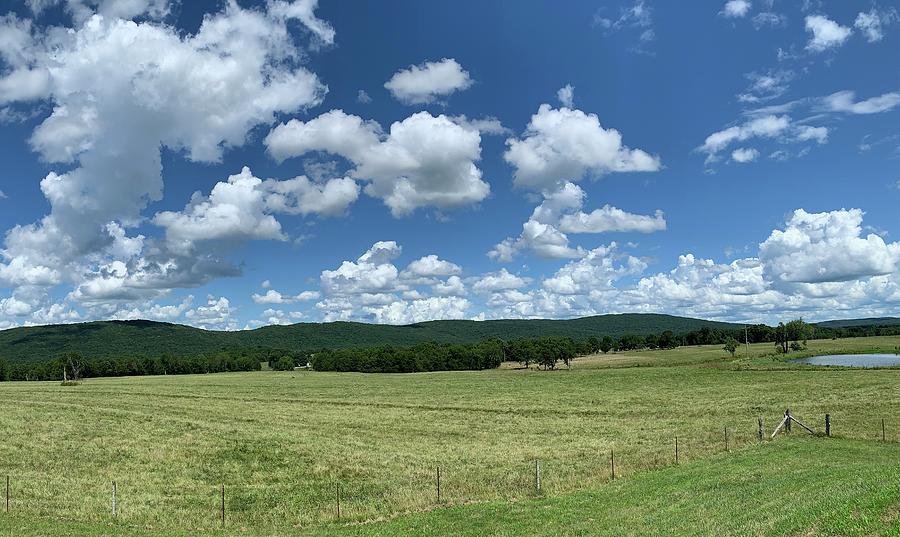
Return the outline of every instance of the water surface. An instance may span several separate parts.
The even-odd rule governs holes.
[[[813,365],[826,365],[839,366],[862,367],[881,367],[900,366],[900,354],[846,354],[844,355],[827,355],[796,359],[791,362]]]

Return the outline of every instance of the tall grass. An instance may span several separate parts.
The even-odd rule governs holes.
[[[674,462],[674,436],[678,435],[681,461],[704,458],[724,450],[724,427],[729,427],[731,448],[756,442],[757,418],[762,416],[770,433],[785,408],[809,425],[820,428],[825,413],[831,413],[834,434],[863,439],[880,438],[882,417],[887,419],[889,439],[900,436],[899,370],[767,369],[759,365],[744,370],[717,348],[700,348],[698,361],[686,349],[584,359],[569,371],[504,370],[396,375],[305,372],[264,372],[175,377],[150,377],[88,380],[79,386],[64,387],[56,383],[0,383],[0,430],[7,432],[0,444],[0,477],[10,474],[13,486],[12,508],[17,515],[91,522],[110,521],[110,482],[118,481],[120,523],[175,531],[212,530],[219,524],[219,485],[225,484],[228,527],[267,528],[314,526],[335,519],[335,486],[341,483],[343,521],[366,521],[435,507],[434,468],[442,467],[442,500],[445,505],[533,497],[533,460],[542,460],[542,495],[553,496],[598,485],[609,480],[609,452],[614,449],[620,477]],[[606,359],[621,359],[624,365],[680,365],[673,367],[605,367]]]

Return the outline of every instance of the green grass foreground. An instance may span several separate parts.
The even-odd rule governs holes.
[[[418,533],[402,524],[436,524],[435,533],[465,534],[469,526],[502,535],[546,531],[535,520],[567,529],[558,534],[601,534],[598,526],[620,523],[637,533],[721,534],[719,526],[735,534],[791,534],[796,526],[827,535],[853,534],[858,511],[863,535],[890,534],[886,528],[896,524],[897,490],[879,481],[851,481],[857,475],[897,477],[900,395],[900,371],[805,367],[787,363],[766,344],[732,358],[718,347],[704,347],[589,357],[575,362],[572,369],[550,372],[517,369],[396,375],[306,372],[263,372],[191,376],[90,379],[77,386],[35,382],[0,383],[0,480],[11,475],[11,520],[0,511],[0,535],[123,535],[127,528],[144,528],[147,535],[218,534],[219,485],[226,484],[227,531],[255,535],[281,535],[299,531]],[[757,417],[763,417],[768,435],[786,407],[807,424],[821,431],[825,412],[831,414],[834,434],[867,442],[809,438],[756,445]],[[822,517],[843,505],[851,505],[844,532],[828,533],[830,526],[764,525],[795,509],[801,522]],[[894,350],[900,337],[810,342],[817,352]],[[115,526],[109,527],[111,481],[117,481],[120,515]],[[533,460],[541,459],[543,499],[534,499]],[[341,482],[343,528],[333,526],[336,483]],[[591,522],[580,506],[598,501],[597,529],[575,525]],[[442,468],[442,507],[434,513],[406,515],[436,509],[435,470]],[[609,486],[609,450],[616,452],[617,474],[626,478]],[[733,494],[722,488],[723,504],[714,504],[718,484],[735,482]],[[876,514],[881,495],[891,493],[895,502]],[[823,496],[813,487],[829,482],[835,495]],[[675,435],[683,464],[673,469]],[[634,483],[648,488],[611,493]],[[879,443],[883,418],[889,443]],[[751,499],[771,488],[763,504]],[[723,454],[726,426],[731,453]],[[616,508],[619,495],[633,506]],[[777,469],[794,468],[781,480]],[[693,522],[708,514],[708,526]],[[694,500],[704,493],[709,505]],[[385,525],[369,523],[398,517]]]
[[[634,475],[590,490],[557,497],[446,507],[363,525],[343,525],[336,523],[309,530],[283,529],[271,535],[352,536],[454,535],[459,536],[538,536],[577,535],[608,536],[680,536],[684,535],[749,536],[900,536],[900,444],[794,436],[689,463]],[[10,535],[157,536],[183,534],[110,524],[87,524],[28,520],[0,515],[0,531]],[[247,529],[233,528],[209,533],[229,535],[248,534]]]

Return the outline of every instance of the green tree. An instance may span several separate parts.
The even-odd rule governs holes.
[[[273,370],[278,371],[291,371],[295,366],[295,361],[292,357],[287,355],[284,355],[274,360],[270,361],[270,366]]]
[[[605,354],[612,350],[615,344],[615,343],[612,337],[606,334],[601,340],[599,345],[599,349]]]
[[[728,337],[723,348],[725,350],[730,353],[733,358],[735,353],[739,346],[738,341],[732,337]]]
[[[790,342],[802,342],[802,348],[805,348],[808,340],[809,335],[812,327],[806,323],[805,323],[802,318],[794,320],[787,323],[785,327],[787,334],[787,340]]]
[[[663,349],[671,349],[677,347],[678,344],[673,332],[670,330],[665,330],[659,337],[658,342],[658,346]]]

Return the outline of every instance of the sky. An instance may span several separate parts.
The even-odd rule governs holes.
[[[743,323],[900,315],[900,55],[900,6],[895,2],[750,0],[667,2],[650,0],[576,1],[343,2],[332,0],[3,0],[0,11],[0,328],[104,319],[152,319],[226,331],[276,324],[346,320],[402,324],[438,319],[569,318],[608,313],[657,312]]]

